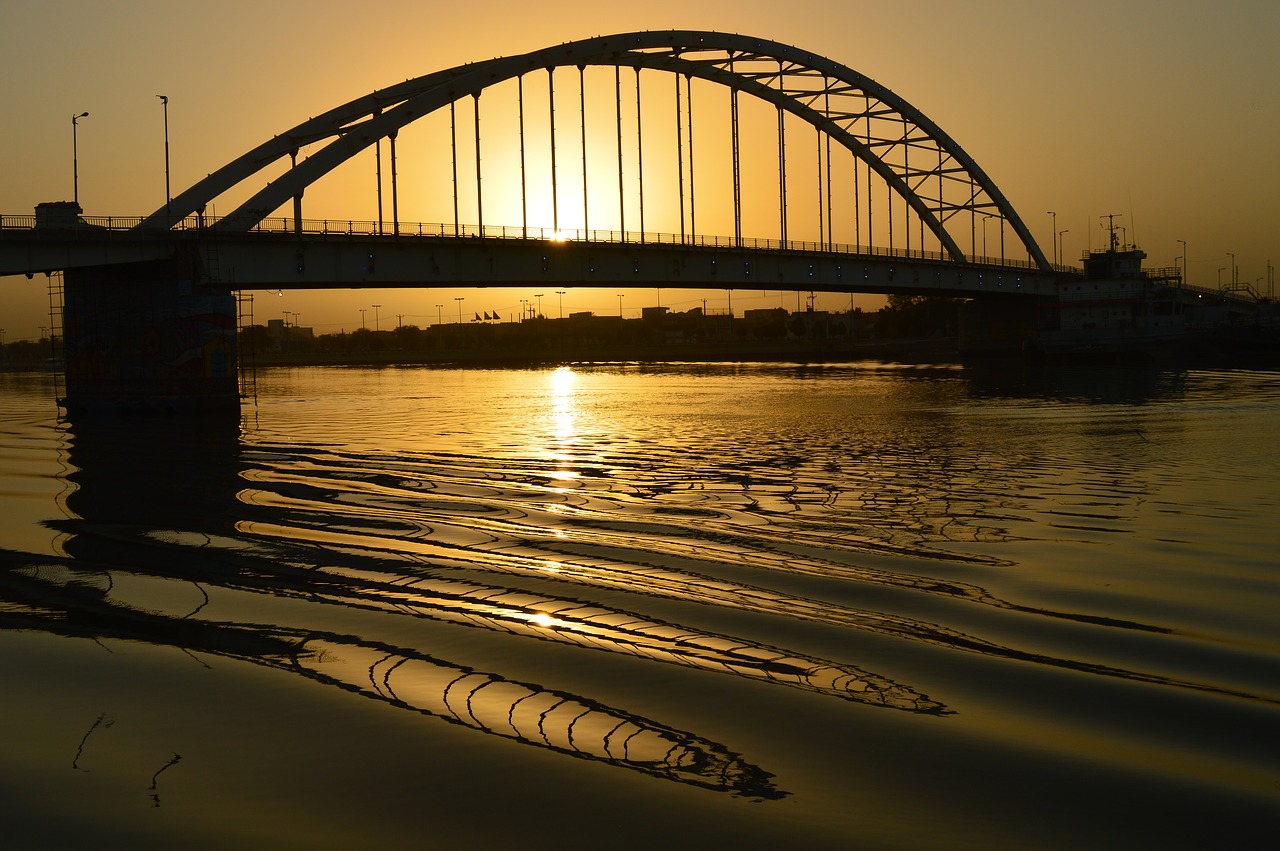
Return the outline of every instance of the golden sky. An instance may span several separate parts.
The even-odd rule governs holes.
[[[1067,259],[1104,242],[1100,215],[1115,213],[1155,266],[1174,266],[1186,240],[1191,283],[1214,286],[1235,255],[1241,280],[1265,283],[1267,262],[1280,262],[1274,213],[1280,181],[1274,153],[1280,128],[1280,4],[1239,0],[1008,1],[867,3],[839,0],[651,2],[626,6],[561,2],[542,9],[530,3],[316,2],[305,3],[0,0],[0,86],[6,131],[0,135],[0,214],[28,216],[37,202],[72,198],[72,114],[88,111],[78,129],[79,195],[86,215],[142,216],[164,204],[163,114],[157,94],[168,95],[173,195],[273,135],[372,90],[470,61],[515,54],[591,36],[648,29],[707,29],[761,36],[821,54],[881,82],[921,110],[972,155],[1012,203],[1048,255],[1052,254],[1053,209]],[[437,320],[437,303],[514,315],[534,291],[457,289],[287,293],[264,306],[259,322],[290,310],[320,333],[360,327],[360,309],[379,303],[384,328],[397,319],[425,326]],[[401,221],[449,222],[448,151],[424,119],[420,129],[406,128],[400,154]],[[306,193],[306,218],[377,218],[373,156],[367,152]],[[48,319],[44,281],[6,278],[0,280],[0,325],[9,340],[35,338]],[[485,224],[519,224],[519,194],[505,194],[511,155],[486,142]],[[765,174],[759,202],[745,212],[744,235],[776,238],[776,152],[761,145],[753,172]],[[560,144],[565,148],[561,209],[573,211],[576,119],[576,73],[557,75],[557,112],[568,110]],[[732,222],[715,219],[716,157],[700,155],[699,232],[732,234]],[[617,291],[577,288],[564,295],[564,309],[617,312]],[[676,309],[724,307],[726,293],[662,291],[661,303]],[[790,238],[816,239],[816,205],[797,191]],[[512,120],[509,97],[497,91],[485,101],[484,128]],[[648,201],[648,230],[678,230],[678,210]],[[734,293],[734,309],[796,304],[777,294]],[[695,87],[709,139],[723,106]],[[628,314],[659,299],[655,290],[623,291]],[[668,155],[646,149],[646,195]],[[818,308],[844,309],[848,296],[818,296]],[[588,77],[589,92],[612,86],[612,72],[606,77]],[[555,316],[554,296],[543,294],[543,312]],[[530,202],[545,213],[546,197]]]

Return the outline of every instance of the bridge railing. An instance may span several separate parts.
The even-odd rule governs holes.
[[[842,243],[747,237],[597,229],[553,228],[530,226],[453,224],[449,223],[395,223],[349,219],[295,219],[287,217],[265,218],[252,228],[251,232],[284,236],[299,235],[344,238],[406,239],[429,238],[528,240],[551,242],[584,242],[825,253],[948,262],[952,259],[943,252]],[[0,240],[6,233],[47,236],[53,238],[100,237],[107,233],[121,233],[134,230],[144,221],[141,217],[78,217],[75,222],[54,227],[38,226],[35,215],[1,215],[0,220]],[[192,215],[177,222],[168,230],[181,233],[198,232],[220,222],[218,217]],[[969,263],[994,267],[1036,269],[1033,261],[979,256],[966,256]],[[1060,266],[1059,271],[1079,271]]]
[[[0,239],[5,231],[36,231],[62,234],[69,233],[99,233],[105,230],[114,231],[126,231],[135,228],[143,221],[142,217],[78,217],[74,223],[60,223],[52,226],[39,224],[35,215],[0,215]]]

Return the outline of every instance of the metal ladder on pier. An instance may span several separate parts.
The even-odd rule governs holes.
[[[65,285],[62,271],[56,271],[47,275],[49,304],[49,313],[50,367],[53,377],[55,399],[61,404],[65,387],[65,346],[62,340],[64,319],[64,297]]]
[[[254,298],[253,293],[235,289],[237,308],[237,345],[239,376],[239,393],[242,400],[252,398],[257,405],[256,364],[256,337],[253,314]]]

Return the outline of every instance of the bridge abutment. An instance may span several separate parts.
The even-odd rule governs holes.
[[[189,258],[69,269],[64,276],[63,331],[66,382],[63,404],[69,412],[239,412],[239,389],[237,374],[236,303],[233,293],[200,285],[195,263]]]

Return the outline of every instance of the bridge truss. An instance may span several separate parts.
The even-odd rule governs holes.
[[[691,31],[654,31],[605,36],[442,70],[370,93],[295,126],[218,169],[142,221],[141,230],[165,229],[203,211],[210,202],[288,157],[289,168],[212,226],[225,232],[246,232],[291,201],[300,230],[304,189],[375,144],[381,164],[382,139],[390,143],[393,232],[399,233],[396,140],[402,128],[442,109],[449,109],[453,144],[454,219],[458,228],[458,164],[455,104],[474,99],[476,199],[480,235],[485,233],[480,157],[479,104],[484,90],[515,79],[518,86],[521,185],[524,235],[528,233],[524,79],[529,74],[547,73],[550,105],[552,215],[558,218],[554,72],[576,68],[582,118],[583,220],[587,224],[585,68],[593,65],[615,69],[620,231],[626,236],[623,172],[623,128],[622,69],[633,69],[641,241],[645,232],[643,150],[640,96],[642,71],[659,71],[674,76],[676,133],[682,159],[678,170],[682,240],[696,232],[693,79],[722,85],[729,93],[734,240],[742,244],[742,174],[739,100],[744,95],[774,106],[777,116],[779,237],[788,243],[787,113],[817,129],[820,244],[834,251],[833,196],[852,197],[853,233],[869,249],[878,242],[910,254],[936,244],[946,258],[962,263],[986,254],[986,224],[998,223],[1000,263],[1006,262],[1006,235],[1020,245],[1030,265],[1048,273],[1052,268],[1027,228],[994,183],[956,142],[912,105],[881,84],[837,62],[783,43],[731,34]],[[832,185],[832,143],[849,151],[856,160],[851,179]],[[321,145],[300,161],[301,150]]]

